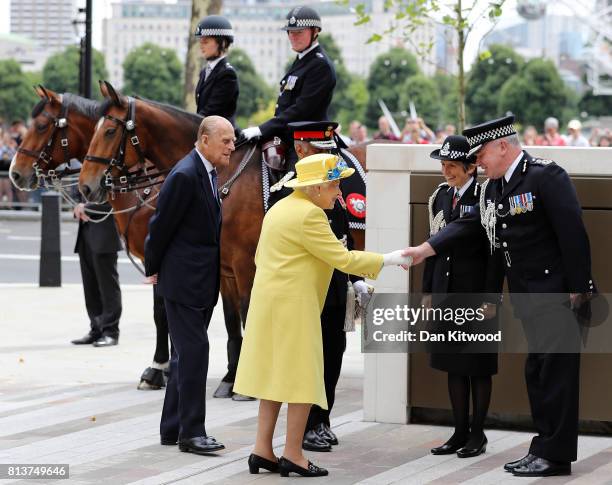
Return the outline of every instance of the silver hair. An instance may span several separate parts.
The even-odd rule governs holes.
[[[553,128],[558,129],[559,125],[559,120],[554,117],[550,117],[545,120],[544,125],[545,128]]]
[[[518,135],[517,133],[510,135],[503,138],[505,140],[511,145],[512,145],[520,147],[521,145]]]

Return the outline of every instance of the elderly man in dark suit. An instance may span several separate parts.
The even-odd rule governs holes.
[[[217,116],[208,116],[201,123],[195,148],[172,169],[161,189],[156,211],[149,224],[149,234],[145,242],[145,269],[152,282],[157,282],[159,294],[164,297],[172,346],[170,372],[160,424],[161,445],[174,445],[178,442],[181,451],[199,454],[206,454],[223,449],[224,445],[205,433],[205,398],[209,351],[207,329],[219,294],[220,270],[221,203],[218,195],[216,170],[229,164],[230,155],[234,149],[234,128],[227,119]]]
[[[73,213],[79,222],[78,234],[74,252],[79,254],[80,265],[87,311],[90,322],[90,332],[83,337],[72,341],[74,345],[92,344],[96,347],[106,347],[118,344],[119,334],[119,321],[122,311],[121,293],[117,268],[118,253],[122,248],[114,219],[111,214],[112,208],[109,203],[99,204],[86,204],[80,203],[75,206]]]

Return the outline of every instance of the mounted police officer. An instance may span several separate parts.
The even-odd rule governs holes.
[[[368,294],[369,287],[362,278],[335,270],[332,276],[321,316],[324,365],[324,379],[328,409],[325,410],[316,405],[312,405],[307,422],[302,447],[308,451],[330,451],[332,445],[338,445],[338,439],[330,427],[330,415],[335,399],[335,391],[341,370],[343,356],[346,346],[345,318],[347,309],[347,289],[349,281],[356,296]],[[318,153],[335,153],[338,149],[336,130],[338,123],[325,121],[288,123],[288,127],[293,133],[294,148],[299,160]],[[334,235],[350,250],[354,249],[353,239],[349,229],[349,219],[344,201],[339,199],[332,209],[325,211]]]
[[[575,189],[566,171],[551,160],[535,159],[522,150],[513,125],[514,117],[508,116],[467,129],[463,132],[470,144],[472,154],[489,179],[483,185],[478,212],[472,217],[453,222],[421,245],[406,251],[418,263],[425,257],[444,252],[455,243],[483,226],[489,239],[491,259],[487,285],[489,293],[501,293],[504,276],[507,280],[515,313],[522,322],[529,349],[525,367],[525,375],[533,421],[539,435],[533,438],[528,455],[503,467],[517,476],[567,475],[571,473],[571,462],[577,460],[580,344],[579,326],[570,308],[578,310],[595,290],[591,275],[590,247]]]
[[[307,120],[316,121],[326,120],[328,110],[336,83],[336,76],[333,64],[319,44],[317,39],[322,27],[321,17],[313,8],[306,6],[294,7],[287,15],[284,29],[287,33],[292,49],[297,53],[297,57],[288,71],[280,82],[280,91],[277,102],[274,117],[259,126],[246,128],[242,133],[246,140],[259,137],[265,140],[278,136],[287,146],[285,169],[293,170],[297,159],[288,123]]]
[[[206,67],[201,71],[195,94],[198,114],[204,116],[217,115],[226,118],[234,125],[237,102],[239,94],[239,85],[236,72],[226,59],[228,50],[234,39],[234,34],[231,24],[224,16],[212,15],[203,19],[196,28],[195,36],[199,38],[201,52],[207,63]]]

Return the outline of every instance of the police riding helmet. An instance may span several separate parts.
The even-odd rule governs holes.
[[[229,46],[234,42],[234,34],[232,26],[228,19],[219,15],[210,15],[200,21],[195,31],[195,36],[199,38],[206,37],[214,37],[218,44],[220,52],[225,52]]]
[[[282,29],[288,31],[302,30],[308,28],[315,28],[321,31],[322,29],[322,24],[320,16],[313,8],[306,6],[299,6],[292,9],[286,16],[286,23]]]

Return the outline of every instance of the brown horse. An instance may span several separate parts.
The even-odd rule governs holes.
[[[12,161],[9,172],[11,179],[16,187],[22,190],[35,190],[41,181],[47,183],[58,167],[74,159],[83,160],[105,103],[96,102],[68,93],[61,95],[39,85],[35,90],[42,100],[32,109],[32,121],[19,149]],[[142,260],[144,256],[144,235],[147,231],[148,221],[153,211],[145,205],[143,207],[140,201],[147,198],[145,194],[132,192],[117,195],[111,202],[114,210],[114,217],[120,232],[127,244],[129,251]],[[154,304],[154,316],[158,337],[153,361],[162,366],[168,361],[168,348],[167,325],[162,298],[156,298]],[[157,375],[149,371],[150,378],[139,383],[139,388],[160,388],[164,381],[161,371]]]

